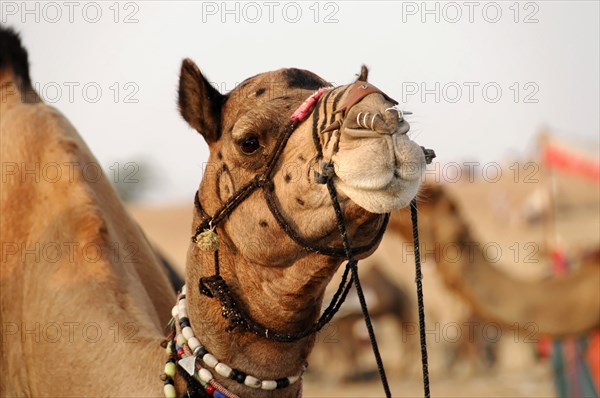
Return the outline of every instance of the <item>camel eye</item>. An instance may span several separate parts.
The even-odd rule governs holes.
[[[240,143],[240,147],[242,152],[247,155],[250,155],[254,153],[260,148],[260,144],[258,138],[253,136],[246,138]]]

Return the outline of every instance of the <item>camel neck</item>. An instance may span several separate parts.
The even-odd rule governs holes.
[[[221,275],[227,283],[238,303],[253,319],[266,327],[282,333],[299,333],[309,328],[318,318],[326,285],[339,264],[322,256],[309,255],[285,267],[266,267],[250,263],[239,254],[233,254],[224,247],[220,251]],[[314,344],[315,336],[311,335],[293,342],[276,342],[238,328],[228,331],[229,325],[227,320],[223,318],[219,300],[205,296],[198,289],[199,278],[214,275],[213,253],[200,252],[195,245],[189,249],[186,280],[187,284],[188,316],[199,342],[220,361],[258,378],[274,380],[300,374],[306,364],[306,360]],[[253,397],[295,397],[299,394],[297,385],[274,391],[256,390],[215,375],[219,382],[237,395]]]

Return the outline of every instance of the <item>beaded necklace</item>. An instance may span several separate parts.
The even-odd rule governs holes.
[[[188,380],[188,388],[194,389],[200,393],[199,395],[217,398],[240,398],[216,381],[210,369],[214,369],[216,373],[251,388],[269,390],[283,389],[299,381],[300,386],[297,398],[302,398],[302,383],[301,376],[306,368],[305,364],[300,374],[274,380],[261,380],[242,371],[231,367],[220,361],[205,348],[194,334],[188,318],[186,296],[187,290],[185,284],[177,298],[177,303],[172,310],[172,318],[169,324],[172,328],[166,347],[168,357],[161,378],[164,382],[163,392],[166,398],[176,398],[176,392],[173,379],[179,366],[185,372],[179,372]],[[201,386],[203,390],[199,391],[197,383]],[[189,385],[195,383],[196,387]]]

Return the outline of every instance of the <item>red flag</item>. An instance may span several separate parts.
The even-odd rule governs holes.
[[[592,160],[558,145],[549,143],[544,146],[542,156],[542,160],[544,164],[551,168],[554,168],[566,172],[586,177],[600,184],[600,163],[596,160]]]

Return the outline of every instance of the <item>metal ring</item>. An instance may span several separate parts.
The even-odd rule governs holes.
[[[379,116],[379,113],[375,113],[373,117],[370,124],[371,125],[370,128],[373,132],[374,131],[373,124],[374,126],[374,121],[377,116]]]
[[[385,108],[385,112],[387,112],[391,110],[392,110],[396,111],[399,117],[400,117],[400,113],[398,109],[398,108],[395,107],[397,106],[392,106],[394,107],[390,107],[386,109]]]
[[[368,114],[369,116],[370,112],[366,112],[363,118],[363,122],[364,128],[367,128],[366,119]]]
[[[360,122],[360,116],[362,113],[363,112],[359,112],[357,116],[357,120],[356,120],[359,127],[363,127],[362,126]]]
[[[390,110],[394,110],[398,113],[398,117],[399,121],[402,121],[404,119],[404,115],[403,111],[396,106],[392,106],[394,107],[390,107],[385,110],[386,112]]]

